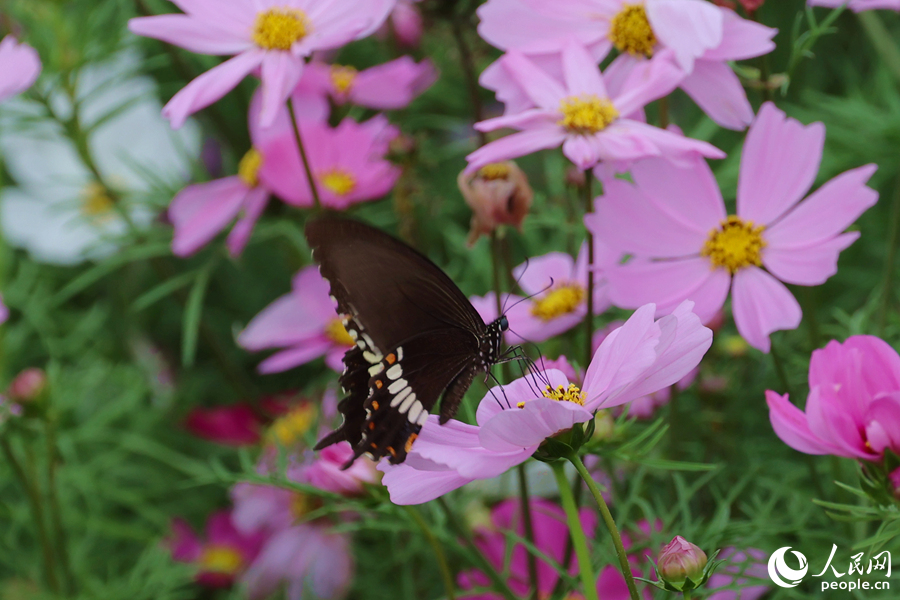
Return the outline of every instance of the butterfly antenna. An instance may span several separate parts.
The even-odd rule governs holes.
[[[514,289],[520,288],[519,287],[520,282],[527,271],[530,262],[530,258],[526,258],[522,269],[520,273],[516,277],[514,284]],[[501,307],[501,314],[506,314],[506,310],[505,305],[507,300],[509,299],[510,295],[508,294],[503,300]]]
[[[502,385],[492,373],[489,371],[487,372],[490,377],[497,385],[489,389],[489,391],[494,398],[498,404],[502,409],[503,404],[501,404],[494,391],[496,389],[499,387],[504,399],[507,408],[511,408],[511,406]]]
[[[524,297],[520,299],[511,305],[508,309],[504,309],[504,314],[519,304],[536,296],[542,294],[553,287],[554,283],[554,279],[551,277],[548,285],[534,293]]]

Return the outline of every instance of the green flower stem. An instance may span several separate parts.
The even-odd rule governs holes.
[[[628,558],[618,529],[606,503],[599,489],[578,455],[574,454],[568,457],[588,487],[597,504],[604,522],[612,538],[619,561],[622,572],[629,590],[631,600],[640,600]]]
[[[425,520],[416,509],[408,506],[404,506],[405,511],[419,527],[433,551],[438,564],[448,600],[455,600],[455,587],[454,578],[441,545]]]
[[[524,463],[517,466],[517,473],[519,486],[520,506],[525,534],[526,539],[534,548],[535,544],[535,540],[532,517],[531,515],[527,476]],[[527,552],[527,563],[531,588],[531,596],[533,600],[538,600],[538,580],[537,557],[531,552]]]
[[[594,282],[594,250],[593,235],[588,228],[586,238],[588,249],[588,268],[586,294],[587,311],[585,317],[584,324],[586,339],[586,350],[584,368],[590,363],[593,354],[592,341],[594,328],[593,325],[594,300],[593,296]],[[593,204],[592,185],[593,175],[591,169],[585,170],[585,183],[583,188],[584,198],[584,211],[586,215],[593,213]]]
[[[494,590],[503,596],[505,600],[519,600],[511,590],[506,582],[494,566],[484,555],[474,542],[469,531],[460,525],[455,514],[443,497],[435,500],[446,516],[448,525],[467,547],[469,551],[466,555],[473,565],[484,573],[494,586]]]
[[[564,463],[557,461],[550,464],[556,478],[562,505],[567,517],[568,526],[578,562],[583,594],[586,600],[599,600],[596,588],[596,579],[591,562],[588,550],[587,540],[581,525],[578,511],[570,485],[565,475]]]
[[[61,567],[63,577],[67,591],[74,592],[75,580],[72,570],[68,544],[68,538],[66,530],[63,524],[58,492],[56,473],[57,469],[56,422],[55,417],[51,411],[45,422],[45,432],[46,448],[48,459],[48,491],[50,519]]]
[[[292,128],[297,144],[303,164],[304,170],[313,196],[314,206],[317,211],[321,210],[322,206],[316,182],[312,172],[308,157],[303,143],[296,116],[293,99],[291,96],[287,103]]]
[[[39,492],[36,488],[33,481],[27,476],[21,464],[16,457],[8,440],[0,435],[0,447],[6,459],[27,495],[42,553],[45,574],[48,586],[53,593],[58,593],[60,590],[56,573],[55,562],[53,556],[53,549],[45,525],[42,505]]]
[[[684,591],[682,592],[684,600],[690,600],[692,599],[692,595],[690,591]]]
[[[898,179],[893,195],[891,211],[891,220],[888,245],[888,251],[884,265],[884,273],[882,279],[882,295],[878,318],[878,331],[883,336],[893,295],[894,275],[898,245],[900,238],[900,179]]]
[[[894,78],[900,83],[900,50],[896,44],[892,35],[885,26],[876,11],[865,11],[856,14],[861,25],[873,46]]]

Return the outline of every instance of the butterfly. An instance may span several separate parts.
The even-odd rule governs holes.
[[[317,443],[315,450],[346,440],[355,450],[345,469],[364,453],[376,460],[386,456],[393,465],[403,462],[441,394],[440,424],[446,423],[455,413],[476,375],[487,372],[501,359],[502,333],[509,328],[505,315],[487,325],[463,293],[441,269],[421,253],[377,229],[357,221],[335,216],[324,216],[308,221],[304,232],[322,276],[329,282],[332,297],[355,346],[346,352],[340,383],[346,395],[337,406],[345,419],[340,427]]]

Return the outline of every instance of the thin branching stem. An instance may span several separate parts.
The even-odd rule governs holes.
[[[582,593],[587,600],[599,600],[596,588],[596,579],[591,561],[586,537],[582,527],[578,509],[568,480],[565,475],[564,462],[553,462],[551,466],[557,481],[562,506],[566,514],[569,531],[577,559],[582,587]]]
[[[287,105],[293,132],[299,151],[307,179],[312,193],[315,210],[320,211],[322,207],[317,185],[303,142],[296,115],[293,98],[288,99]]]
[[[448,600],[455,600],[455,587],[453,575],[448,563],[446,556],[441,545],[425,520],[416,509],[408,506],[403,508],[421,530],[427,542],[431,547],[437,562]]]

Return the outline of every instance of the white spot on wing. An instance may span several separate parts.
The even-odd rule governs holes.
[[[400,413],[406,413],[414,403],[420,404],[416,399],[415,393],[411,393],[401,404],[398,409]]]
[[[407,395],[413,393],[410,387],[405,388],[393,398],[390,405],[392,408],[398,405],[405,399]]]
[[[374,377],[379,374],[383,371],[383,363],[377,363],[369,368],[368,371],[369,375]]]
[[[391,394],[397,394],[401,390],[407,386],[407,381],[401,378],[394,382],[390,384],[387,391]]]
[[[386,374],[389,379],[394,380],[398,379],[402,374],[402,368],[400,364],[395,364],[387,370]]]
[[[408,418],[409,422],[416,422],[419,417],[423,411],[424,408],[420,401],[415,401],[409,411]]]

